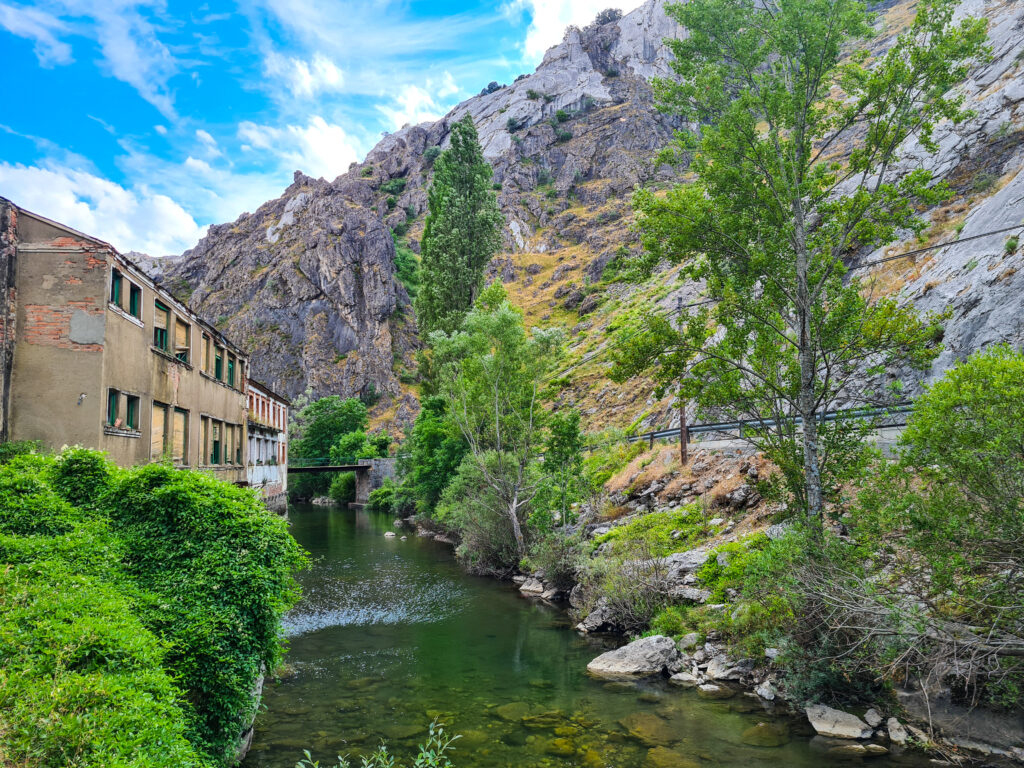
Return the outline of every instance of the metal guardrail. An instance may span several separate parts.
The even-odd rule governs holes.
[[[835,421],[846,418],[855,419],[868,419],[882,417],[894,417],[895,421],[884,419],[888,422],[877,426],[882,427],[906,426],[905,414],[912,412],[914,404],[905,402],[884,408],[862,408],[842,409],[823,413],[820,417],[821,422]],[[744,429],[760,429],[773,428],[785,423],[802,424],[802,417],[794,416],[781,419],[761,420],[755,419],[715,423],[690,425],[687,430],[688,435],[737,432],[741,438]],[[621,442],[652,442],[659,439],[678,438],[681,430],[677,428],[660,430],[625,437]],[[587,450],[592,450],[611,441],[587,446]]]
[[[352,457],[345,457],[335,460],[330,457],[318,457],[312,458],[298,457],[290,457],[288,463],[288,468],[309,468],[335,466],[351,466],[358,465],[359,459]]]

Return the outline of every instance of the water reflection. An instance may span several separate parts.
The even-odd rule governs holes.
[[[804,724],[791,722],[764,702],[741,694],[725,701],[703,701],[693,693],[669,689],[662,680],[640,684],[604,683],[586,677],[585,663],[604,648],[601,640],[575,634],[562,612],[522,598],[509,586],[463,574],[452,559],[449,547],[414,538],[385,538],[391,519],[332,508],[294,506],[291,511],[293,534],[315,557],[315,566],[302,576],[304,599],[287,618],[289,674],[266,687],[254,745],[244,764],[247,768],[292,768],[305,748],[326,763],[339,754],[367,754],[384,738],[400,756],[411,755],[435,718],[462,735],[454,759],[459,768],[598,766],[621,768],[691,768],[695,766],[815,766],[847,764],[826,752],[830,745],[812,744]],[[874,766],[890,766],[903,761],[893,757],[872,760]]]

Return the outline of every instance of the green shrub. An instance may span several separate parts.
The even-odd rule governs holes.
[[[561,143],[567,142],[573,138],[573,133],[569,130],[562,127],[555,128],[555,136],[556,142]]]
[[[388,210],[392,210],[396,207],[397,203],[396,199],[393,195],[386,198],[386,206]]]
[[[399,195],[404,191],[407,181],[405,178],[395,178],[393,179],[388,179],[380,185],[380,191],[389,195]]]
[[[364,178],[370,177],[374,175],[374,168],[371,166],[365,166],[361,171],[361,176]]]
[[[543,94],[539,92],[534,89],[528,89],[526,93],[527,99],[532,100],[536,100],[542,98]]]
[[[0,464],[6,463],[16,456],[35,453],[43,453],[44,449],[42,443],[38,441],[14,441],[8,442],[0,443]]]
[[[683,606],[671,605],[658,612],[651,621],[648,635],[663,635],[678,639],[691,631],[694,624],[688,608]]]
[[[423,157],[424,163],[431,164],[439,157],[442,151],[439,146],[430,146],[424,152]]]
[[[354,472],[341,472],[336,474],[331,482],[328,492],[329,497],[336,503],[344,505],[355,501],[356,497],[355,476]]]
[[[560,589],[568,589],[575,584],[584,558],[583,541],[578,535],[568,536],[561,532],[556,531],[535,540],[531,548],[529,558],[530,570],[542,569],[545,573],[545,581]]]
[[[251,689],[262,669],[273,670],[281,658],[280,618],[299,595],[291,573],[305,565],[305,555],[288,532],[285,520],[267,510],[253,492],[196,472],[185,472],[162,465],[150,465],[119,473],[105,499],[113,530],[125,545],[125,571],[139,587],[154,597],[143,605],[142,619],[170,647],[165,665],[185,694],[189,740],[217,762],[229,757],[252,710]]]
[[[613,542],[613,551],[622,551],[632,545],[641,542],[648,546],[652,555],[656,557],[662,557],[675,552],[684,551],[693,547],[710,534],[710,530],[705,531],[703,511],[699,503],[693,503],[675,510],[660,512],[655,512],[640,516],[626,524],[613,528],[607,533],[597,539],[598,543]]]
[[[1004,249],[1007,254],[1011,254],[1016,251],[1020,240],[1016,237],[1011,237],[1004,243]]]
[[[563,109],[560,109],[555,112],[554,118],[557,123],[562,123],[566,122],[571,119],[572,115],[567,111]]]
[[[280,657],[279,618],[298,594],[291,574],[305,559],[280,518],[270,513],[251,492],[201,474],[155,465],[127,470],[113,468],[99,453],[75,448],[54,457],[24,454],[0,466],[0,559],[8,565],[0,571],[0,707],[3,712],[1,762],[37,766],[216,766],[228,760],[252,711],[251,688],[261,669],[274,667]]]
[[[386,478],[380,487],[370,492],[366,509],[372,513],[395,513],[396,507],[396,496],[398,487],[391,478]]]

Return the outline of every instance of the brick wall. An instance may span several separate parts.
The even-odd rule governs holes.
[[[55,306],[32,304],[25,306],[25,326],[23,336],[25,343],[44,346],[51,346],[78,351],[93,352],[102,351],[102,344],[81,344],[69,340],[71,319],[75,312],[81,311],[93,316],[103,316],[104,311],[92,298],[80,301],[72,301],[60,306]]]

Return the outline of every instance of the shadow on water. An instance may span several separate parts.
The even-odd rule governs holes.
[[[340,753],[356,758],[373,750],[384,739],[401,758],[412,755],[435,717],[461,736],[452,759],[459,768],[597,766],[624,768],[683,768],[697,766],[803,766],[849,765],[809,740],[801,725],[765,709],[760,701],[743,695],[711,703],[688,691],[671,690],[661,681],[640,684],[604,683],[586,677],[585,664],[604,648],[599,640],[578,635],[562,612],[520,597],[509,585],[464,574],[453,560],[449,547],[411,536],[407,541],[383,536],[392,526],[391,518],[335,508],[294,505],[290,509],[292,533],[314,558],[314,566],[300,577],[305,595],[284,622],[289,641],[286,676],[267,685],[253,745],[244,768],[293,768],[305,748],[327,765]],[[872,759],[874,767],[906,764],[907,757]],[[773,747],[751,747],[750,741],[783,743]]]

